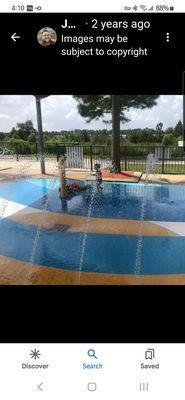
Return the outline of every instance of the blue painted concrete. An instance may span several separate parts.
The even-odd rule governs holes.
[[[39,209],[46,209],[54,212],[103,218],[118,219],[140,219],[142,206],[144,205],[144,220],[172,221],[176,222],[185,221],[185,185],[152,185],[124,183],[103,183],[103,191],[97,193],[95,183],[92,183],[92,188],[62,202],[59,197],[59,180],[51,178],[52,179],[26,179],[15,182],[0,184],[0,197]],[[138,241],[138,237],[122,235],[99,234],[89,233],[84,237],[85,233],[75,233],[64,231],[58,231],[42,229],[34,257],[34,263],[47,266],[75,270],[82,268],[82,271],[91,272],[134,274]],[[176,274],[185,273],[185,238],[181,237],[143,236],[142,241],[141,263],[140,274]],[[30,262],[37,227],[18,222],[12,221],[7,218],[0,220],[0,254],[27,262]],[[83,257],[81,265],[82,248],[85,243]]]
[[[145,205],[144,220],[173,221],[178,222],[185,221],[185,185],[167,185],[151,184],[147,185],[143,184],[119,183],[103,183],[104,190],[97,193],[93,182],[92,189],[74,196],[67,199],[67,207],[63,207],[59,197],[58,189],[59,185],[58,179],[50,179],[27,179],[16,182],[6,183],[0,185],[0,197],[26,205],[40,209],[47,207],[48,211],[61,212],[65,212],[70,214],[79,215],[97,217],[120,219],[140,219],[141,211],[141,207],[144,201]]]
[[[124,274],[133,274],[135,270],[136,251],[139,238],[131,236],[92,234],[87,235],[83,260],[81,267],[82,271],[91,272],[115,273]],[[80,267],[80,259],[82,252],[82,245],[84,241],[84,233],[79,233],[61,232],[42,229],[41,234],[36,249],[33,263],[54,267],[72,270],[78,270]],[[185,247],[185,237],[143,237],[140,274],[172,274],[185,273],[184,251]],[[0,254],[17,259],[28,262],[30,261],[36,231],[36,227],[4,219],[0,221]]]

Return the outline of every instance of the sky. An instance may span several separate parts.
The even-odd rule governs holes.
[[[55,131],[79,129],[111,129],[111,125],[107,125],[101,120],[87,123],[85,119],[80,116],[77,110],[76,99],[75,101],[71,95],[52,95],[42,100],[43,130],[51,131]],[[131,109],[126,115],[130,120],[130,122],[121,125],[121,129],[150,128],[155,128],[158,122],[163,122],[163,129],[164,129],[170,126],[175,126],[179,120],[183,119],[182,110],[182,96],[178,95],[161,95],[157,101],[157,105],[150,109],[140,110]],[[31,95],[0,95],[0,132],[9,132],[19,122],[24,122],[31,119],[36,129],[36,115],[35,98]]]

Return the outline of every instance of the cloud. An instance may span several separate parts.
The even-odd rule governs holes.
[[[76,113],[76,109],[74,108],[72,108],[65,116],[66,119],[72,119],[70,118],[74,117],[74,115],[78,114]]]
[[[168,102],[167,96],[163,95],[162,96],[161,94],[160,99],[161,104],[167,104]]]
[[[176,95],[173,103],[172,108],[173,111],[179,111],[181,109],[182,111],[182,105],[183,107],[182,100],[183,102],[182,96],[180,96]]]
[[[10,119],[10,116],[6,114],[0,114],[0,119]]]
[[[141,110],[137,110],[138,116],[134,114],[134,110],[129,112],[128,115],[131,120],[129,123],[125,124],[125,127],[133,129],[136,128],[145,128],[143,127],[154,128],[161,121],[164,129],[170,126],[175,126],[180,119],[182,121],[183,116],[182,101],[182,96],[178,95],[161,95],[157,101],[157,105],[152,108],[148,109]]]
[[[43,129],[46,130],[60,131],[64,129],[68,130],[73,129],[110,129],[111,125],[104,124],[102,119],[88,123],[78,113],[76,100],[70,95],[52,95],[42,100]],[[182,120],[182,96],[178,95],[161,95],[157,101],[157,105],[150,109],[140,110],[136,109],[132,109],[126,114],[131,121],[121,126],[122,129],[134,128],[155,127],[157,123],[162,122],[164,129],[169,126],[175,126],[179,120]],[[37,127],[36,112],[35,99],[33,95],[0,95],[0,108],[1,112],[0,117],[0,131],[10,131],[19,122],[24,122],[28,119],[32,120],[35,128]]]

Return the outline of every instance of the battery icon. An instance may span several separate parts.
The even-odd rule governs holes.
[[[30,11],[28,12],[33,11],[33,5],[27,5],[27,11]]]

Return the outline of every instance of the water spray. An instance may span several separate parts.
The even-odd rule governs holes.
[[[150,174],[155,172],[158,161],[154,154],[150,153],[149,153],[147,157],[146,164],[146,171],[144,185],[143,198],[141,202],[140,216],[139,221],[139,228],[137,244],[136,249],[136,261],[134,270],[135,278],[134,283],[137,284],[139,283],[139,276],[141,272],[142,256],[143,239],[144,231],[144,225],[145,215],[147,200],[147,192],[148,184],[150,183],[150,179],[149,178]]]

